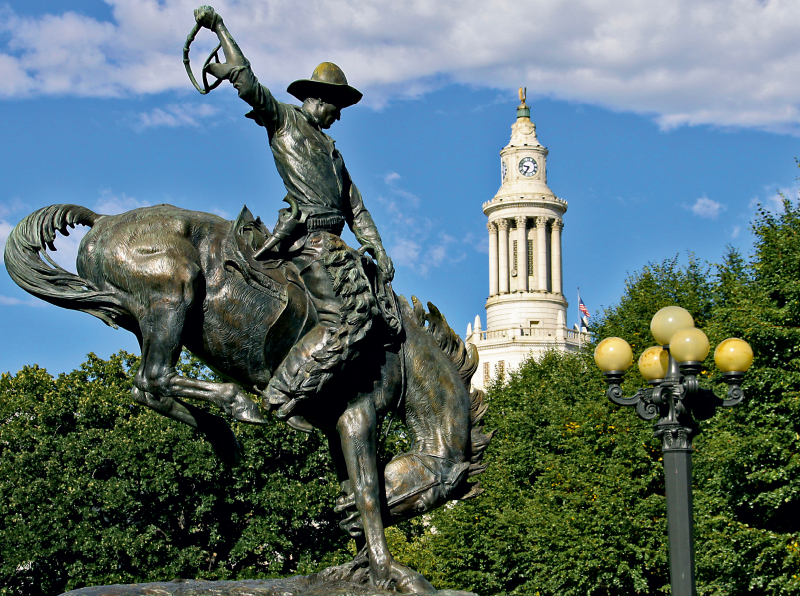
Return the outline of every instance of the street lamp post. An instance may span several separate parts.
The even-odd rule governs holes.
[[[692,495],[692,438],[700,432],[696,421],[709,419],[719,406],[727,407],[737,405],[745,398],[740,384],[753,359],[753,352],[747,343],[735,337],[720,342],[715,351],[715,362],[728,386],[727,399],[720,399],[713,392],[699,387],[697,376],[709,351],[709,341],[705,334],[695,327],[691,313],[679,307],[671,306],[659,310],[651,321],[651,332],[660,345],[646,349],[639,358],[638,367],[650,387],[639,389],[633,397],[624,397],[620,385],[626,370],[632,365],[633,354],[630,345],[622,338],[607,338],[600,342],[595,351],[595,360],[608,382],[607,396],[616,405],[635,406],[637,415],[644,420],[658,419],[654,426],[654,436],[661,439],[665,476],[668,526],[671,596],[696,596]]]

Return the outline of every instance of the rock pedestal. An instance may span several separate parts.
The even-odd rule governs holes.
[[[378,589],[368,584],[344,580],[327,581],[316,575],[261,580],[213,581],[177,579],[166,582],[144,583],[139,584],[87,587],[67,592],[61,596],[397,596],[396,592]],[[478,596],[469,592],[443,590],[438,592],[436,596]]]

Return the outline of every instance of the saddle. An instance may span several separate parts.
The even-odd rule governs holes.
[[[255,256],[272,235],[259,217],[254,217],[245,205],[231,228],[226,239],[224,251],[226,265],[239,271],[248,284],[285,304],[288,300],[287,287],[292,283],[306,293],[306,288],[298,269],[290,258],[256,259]],[[361,258],[360,265],[368,280],[373,294],[377,298],[378,312],[372,314],[379,316],[385,324],[388,332],[386,340],[387,345],[396,343],[402,339],[402,321],[396,298],[390,284],[381,284],[374,261],[362,249],[358,251]]]
[[[297,268],[289,259],[279,258],[264,260],[256,260],[255,255],[272,235],[259,217],[255,218],[245,205],[231,227],[225,242],[223,250],[226,267],[238,270],[248,284],[285,304],[288,300],[287,286],[293,283],[305,292],[305,286]]]

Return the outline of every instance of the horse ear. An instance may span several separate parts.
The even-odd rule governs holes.
[[[470,465],[469,462],[464,462],[453,466],[449,472],[447,477],[444,481],[448,496],[461,485],[467,478]]]
[[[424,308],[416,296],[412,295],[413,310],[414,316],[416,320],[418,326],[424,327],[427,319],[427,316]]]
[[[254,221],[254,217],[249,209],[244,205],[237,218],[235,227],[240,227],[250,222]]]

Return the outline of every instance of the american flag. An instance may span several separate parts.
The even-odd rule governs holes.
[[[582,299],[579,298],[579,304],[578,306],[580,311],[586,318],[590,318],[590,314]]]

